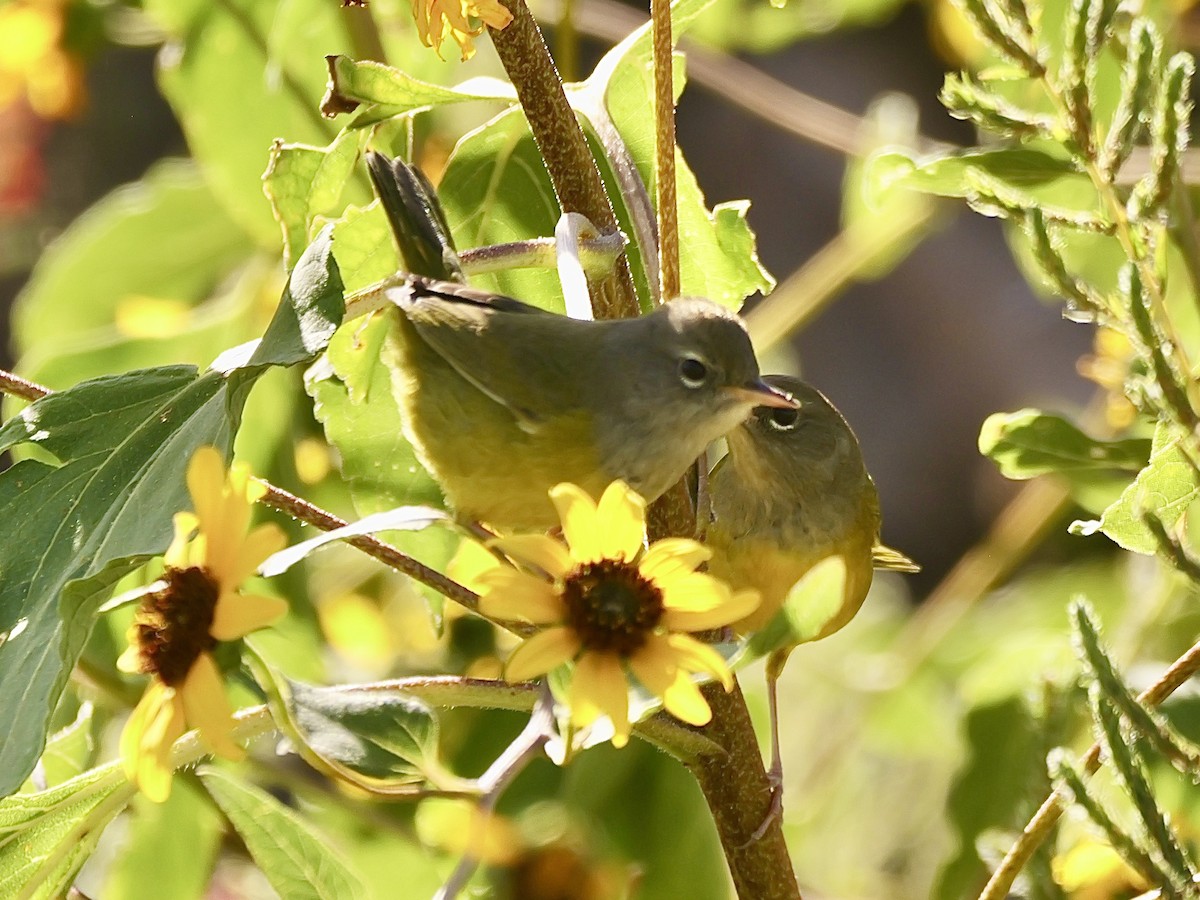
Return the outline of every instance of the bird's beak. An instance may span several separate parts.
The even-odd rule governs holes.
[[[800,403],[790,395],[774,388],[760,379],[756,379],[741,386],[731,386],[724,389],[728,395],[740,401],[756,406],[764,406],[780,408],[795,409],[800,407]]]

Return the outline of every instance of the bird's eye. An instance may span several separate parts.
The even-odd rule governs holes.
[[[708,374],[708,367],[698,358],[689,356],[681,360],[679,364],[679,373],[680,379],[684,385],[690,388],[699,388],[704,384]]]
[[[773,428],[780,431],[787,431],[795,428],[799,420],[800,410],[793,408],[771,408],[766,417],[768,424]]]

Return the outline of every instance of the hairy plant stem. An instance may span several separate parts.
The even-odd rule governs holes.
[[[515,89],[563,212],[576,212],[585,216],[603,233],[615,231],[619,225],[583,132],[568,102],[559,76],[542,35],[524,0],[503,0],[514,19],[503,29],[488,28],[496,51]],[[596,318],[634,317],[640,313],[627,258],[622,254],[610,274],[601,278],[588,277]]]
[[[675,153],[676,141],[674,109],[672,31],[670,0],[651,0],[656,139],[656,158],[655,173],[658,222],[661,297],[664,301],[679,296],[681,291]]]

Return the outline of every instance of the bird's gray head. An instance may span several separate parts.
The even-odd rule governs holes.
[[[758,406],[741,426],[728,435],[729,449],[741,468],[756,470],[762,474],[774,473],[772,480],[779,482],[782,475],[788,476],[784,481],[826,486],[838,480],[865,477],[865,467],[858,442],[850,427],[838,410],[816,389],[798,378],[780,375],[766,375],[762,380],[773,388],[792,397],[797,405],[791,408]]]
[[[764,404],[774,407],[787,407],[792,404],[781,393],[763,383],[759,376],[759,366],[743,322],[736,314],[713,302],[702,298],[682,298],[665,303],[649,317],[660,336],[653,344],[661,350],[653,377],[659,383],[655,386],[667,396],[678,398],[682,408],[691,408],[713,420],[713,440],[742,421],[756,405]]]

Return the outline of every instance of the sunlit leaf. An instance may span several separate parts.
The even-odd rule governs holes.
[[[359,158],[359,134],[343,131],[330,145],[321,147],[277,141],[272,149],[269,163],[263,178],[263,186],[283,233],[285,265],[289,268],[310,240],[313,222],[317,216],[337,213],[345,189],[354,174]]]
[[[33,900],[55,900],[64,896],[76,873],[93,851],[104,827],[122,810],[132,793],[114,763],[88,772],[59,786],[39,793],[14,795],[0,802],[0,896]]]
[[[365,896],[361,878],[350,867],[344,856],[313,826],[270,794],[223,771],[204,769],[200,772],[204,786],[230,821],[258,866],[277,893],[285,900],[354,900]]]
[[[1068,475],[1099,470],[1117,470],[1136,473],[1145,465],[1150,453],[1150,441],[1141,439],[1102,441],[1091,438],[1064,418],[1033,409],[1027,409],[1012,413],[998,413],[988,417],[981,428],[979,443],[980,452],[994,461],[1006,477],[1021,480],[1052,473]]]
[[[842,608],[847,576],[845,559],[839,555],[833,555],[817,563],[790,590],[780,612],[762,629],[752,636],[747,649],[752,656],[764,655],[776,649],[809,641],[818,634]]]
[[[419,700],[398,689],[374,688],[320,687],[287,680],[281,690],[295,741],[299,740],[321,760],[373,779],[396,781],[419,781],[437,765],[438,722],[431,709]]]
[[[1124,549],[1152,555],[1159,547],[1153,533],[1144,523],[1143,516],[1153,513],[1168,530],[1176,523],[1200,493],[1200,480],[1194,463],[1190,461],[1169,427],[1161,424],[1155,436],[1154,449],[1149,462],[1114,504],[1105,510],[1100,520],[1100,530]]]

